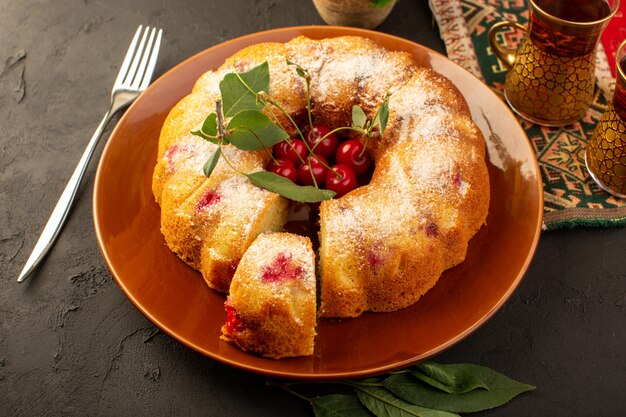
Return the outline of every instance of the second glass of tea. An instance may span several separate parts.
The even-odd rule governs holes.
[[[618,197],[626,198],[626,40],[617,48],[616,63],[617,76],[613,98],[589,141],[585,156],[585,161],[590,175],[602,189]]]
[[[489,33],[489,42],[496,55],[508,69],[504,90],[506,99],[514,111],[524,118],[538,124],[550,126],[561,126],[575,122],[583,116],[593,100],[595,77],[595,62],[597,45],[604,29],[619,7],[619,0],[529,0],[530,12],[529,27],[510,21],[501,21],[491,27]],[[498,40],[503,28],[512,27],[526,31],[526,35],[517,50],[511,50],[502,46]]]

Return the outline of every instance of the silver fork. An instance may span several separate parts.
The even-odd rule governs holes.
[[[104,130],[115,114],[129,105],[146,89],[150,82],[156,64],[162,37],[162,29],[146,27],[142,34],[142,26],[138,27],[123,62],[112,90],[110,106],[88,144],[77,166],[42,232],[42,233],[17,280],[18,282],[22,282],[31,275],[50,249],[61,231],[74,200],[85,171]]]

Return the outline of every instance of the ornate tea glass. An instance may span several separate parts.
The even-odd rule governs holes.
[[[524,118],[538,124],[550,126],[560,126],[573,123],[583,116],[593,100],[595,77],[595,61],[597,44],[604,29],[619,7],[619,0],[529,0],[530,10],[529,27],[510,21],[504,21],[494,24],[489,31],[489,41],[492,49],[508,70],[504,88],[506,100],[515,112]],[[498,42],[498,34],[504,27],[513,27],[527,32],[517,51],[502,47]]]
[[[617,61],[616,65],[617,75],[614,96],[602,118],[599,122],[589,142],[585,155],[585,160],[589,173],[599,186],[609,193],[619,197],[626,198],[626,40],[617,49]]]

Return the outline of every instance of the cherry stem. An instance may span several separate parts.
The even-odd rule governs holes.
[[[273,152],[270,152],[268,148],[264,147],[265,152],[266,152],[274,163],[278,165],[278,161],[277,160],[272,153]]]
[[[275,123],[280,126],[281,129],[285,131],[284,127],[276,115],[273,111],[271,107],[267,106],[264,107],[268,110],[268,111],[272,117]]]
[[[261,102],[265,108],[267,108],[272,114],[271,109],[268,105],[269,104],[273,105],[285,115],[296,130],[299,136],[303,142],[310,156],[313,154],[313,150],[309,146],[301,130],[286,110],[278,103],[270,97],[264,92],[255,93],[241,77],[238,73],[235,73],[242,84],[255,96],[256,100]],[[301,156],[298,155],[303,164],[304,162]],[[310,113],[310,104],[308,110]],[[292,147],[295,153],[295,148]],[[330,169],[326,164],[325,166]]]
[[[363,131],[357,128],[351,127],[345,126],[347,127],[340,127],[333,130],[332,130],[318,140],[316,142],[311,151],[314,152],[318,145],[326,138],[332,134],[344,130],[352,130],[360,133]]]
[[[218,145],[220,148],[223,146],[224,132],[223,123],[224,125],[224,118],[222,110],[222,104],[221,100],[216,100],[216,110],[218,122],[217,124],[218,132]],[[242,175],[247,175],[233,166],[226,156],[224,152],[221,152],[221,156],[227,164],[232,169],[236,172]]]
[[[315,188],[317,188],[319,189],[317,182],[314,175],[311,163],[311,158],[309,158],[307,164],[308,162],[309,169]],[[320,162],[318,158],[317,161],[321,163],[321,160]]]
[[[257,93],[243,80],[239,74],[235,72],[236,75],[240,82],[255,96],[256,100],[261,102],[273,115],[273,113],[267,104],[273,105],[283,113],[294,127],[305,145],[310,156],[314,154],[313,149],[310,148],[301,130],[286,110],[281,105],[271,98],[264,92]],[[310,111],[310,91],[308,81],[307,84],[307,110],[309,114],[309,120],[312,129],[312,121]],[[342,127],[334,130],[325,135],[322,139],[334,132],[342,130],[353,130],[362,133],[362,129],[358,129],[353,127]],[[339,176],[336,171],[326,164],[318,160],[321,164],[336,175]],[[315,178],[313,177],[314,185],[318,188]],[[300,160],[304,163],[302,157],[298,154]],[[313,176],[309,158],[309,167]],[[295,148],[289,143],[295,153]],[[222,123],[218,123],[218,126],[223,123],[223,116],[222,118]],[[315,146],[322,141],[320,140]],[[218,114],[218,121],[219,119],[219,112]]]
[[[281,111],[287,117],[298,133],[298,134],[304,142],[304,135],[295,122],[286,110],[275,101],[268,96],[264,91],[258,93],[254,92],[248,84],[241,78],[240,74],[235,72],[236,75],[239,80],[246,88],[250,93],[254,95],[256,100],[262,104],[266,109],[268,103],[273,105]]]
[[[365,142],[363,146],[364,146],[362,150],[358,155],[357,157],[359,160],[362,159],[366,149],[367,149],[368,144],[370,136],[371,135],[367,134],[365,136]]]
[[[316,142],[311,151],[312,152],[314,152],[318,145],[328,136],[336,132],[344,130],[351,130],[362,134],[364,133],[362,129],[349,126],[345,127],[336,128],[325,135],[317,141]],[[360,154],[359,157],[360,159]]]
[[[304,78],[306,85],[307,112],[308,115],[309,127],[312,131],[313,126],[311,110],[310,91],[310,87],[311,77],[308,71],[296,63],[291,61],[287,60],[288,65],[295,65],[296,71],[301,78]]]
[[[337,172],[338,171],[333,170],[332,170],[334,174],[337,179],[341,179],[344,177]]]
[[[317,158],[315,159],[327,169],[332,172],[337,176],[339,176],[338,172],[331,167],[326,163],[323,162]],[[310,158],[309,159],[310,161]]]
[[[303,142],[307,145],[303,134],[295,122],[282,106],[281,106],[268,96],[266,98],[263,94],[254,92],[246,82],[242,78],[239,73],[235,73],[240,82],[254,95],[256,100],[261,102],[265,108],[269,111],[273,118],[276,123],[281,126],[282,130],[285,130],[282,124],[278,119],[278,118],[272,110],[267,104],[269,103],[273,105],[281,111],[288,118],[290,122],[295,128]],[[290,139],[287,139],[288,144],[301,161],[301,163],[305,163],[304,159],[299,155],[292,143]],[[276,161],[272,155],[272,159],[276,162]],[[308,82],[307,84],[307,90],[308,88]]]
[[[242,78],[239,73],[235,73],[238,79],[246,88],[249,92],[255,96],[256,101],[261,103],[266,109],[268,103],[273,105],[281,111],[287,117],[298,133],[298,134],[304,142],[304,137],[302,132],[287,111],[275,101],[269,97],[269,95],[263,91],[256,93]]]
[[[288,112],[282,108],[279,104],[269,97],[265,98],[261,97],[265,105],[268,103],[273,105],[279,109],[279,110],[285,114],[289,121],[290,121],[297,131],[299,136],[303,142],[306,148],[309,155],[313,155],[315,153],[313,151],[306,141],[302,132]],[[299,157],[304,164],[304,160],[299,156]],[[326,167],[328,166],[322,163]],[[295,151],[293,147],[291,148]]]
[[[337,172],[326,163],[322,161],[318,158],[315,159],[323,166],[327,169],[338,175]],[[310,156],[315,156],[315,155],[311,149],[310,151]],[[317,145],[320,142],[317,142],[315,146],[312,149],[314,150]],[[309,156],[309,160],[310,162],[310,158]]]
[[[277,117],[270,106],[265,106],[265,107],[271,115],[277,125],[279,125],[283,131],[285,131],[284,127]],[[305,163],[304,159],[302,158],[296,150],[292,143],[291,138],[284,139],[288,144],[290,147],[298,157],[301,163]],[[273,159],[275,163],[276,161],[272,155],[272,159]]]
[[[304,136],[302,132],[291,116],[289,114],[281,105],[267,95],[268,94],[263,92],[262,96],[260,92],[258,96],[263,104],[263,105],[267,107],[268,103],[273,105],[285,115],[296,130],[300,138],[304,141]]]
[[[307,111],[309,122],[309,126],[311,130],[313,130],[312,113],[311,107],[310,92],[310,77],[306,77],[305,79],[306,83],[306,87],[307,105]]]
[[[287,142],[290,147],[298,157],[301,162],[301,163],[305,163],[305,161],[299,153],[298,153],[293,144],[292,141],[288,140],[288,142]]]
[[[222,139],[223,141],[224,133],[224,128],[223,126],[224,122],[224,118],[222,110],[222,101],[217,99],[216,104],[216,111],[218,123],[217,122],[218,133],[218,137],[221,143]]]
[[[312,399],[303,395],[302,395],[295,391],[289,388],[288,387],[287,385],[273,382],[268,380],[267,385],[271,385],[276,386],[297,397],[310,403],[311,404],[313,404]]]
[[[248,175],[243,172],[239,170],[235,167],[233,165],[226,156],[224,152],[221,152],[221,156],[224,160],[229,166],[230,168],[239,174],[246,176],[244,175]],[[221,148],[221,143],[220,146]]]

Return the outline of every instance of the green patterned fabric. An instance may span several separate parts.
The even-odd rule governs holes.
[[[543,180],[545,205],[544,222],[545,229],[580,226],[626,226],[626,200],[616,198],[605,192],[591,179],[585,167],[584,154],[588,140],[607,106],[613,80],[610,75],[604,52],[600,47],[598,52],[597,73],[598,81],[596,85],[594,102],[583,118],[577,123],[559,128],[544,127],[519,119],[536,154]],[[475,74],[502,97],[506,70],[491,50],[488,40],[488,30],[496,22],[503,19],[514,20],[526,25],[528,18],[528,9],[525,0],[500,1],[496,0],[431,0],[431,8],[436,18],[450,58]],[[499,41],[510,48],[515,48],[524,36],[523,32],[511,29],[500,32]]]

